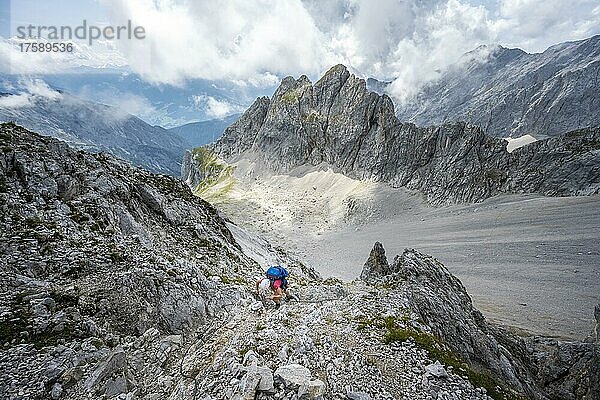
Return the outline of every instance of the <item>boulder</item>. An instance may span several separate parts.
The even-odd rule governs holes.
[[[112,377],[119,372],[126,368],[126,354],[123,348],[118,347],[110,354],[106,360],[100,363],[96,367],[85,381],[85,386],[88,391],[94,391],[103,392],[105,389],[104,384],[106,380]],[[111,385],[113,388],[115,385]]]
[[[325,383],[318,379],[313,379],[309,369],[299,364],[289,364],[280,367],[276,370],[274,375],[283,381],[286,388],[297,390],[298,397],[306,396],[310,399],[316,399],[322,397],[325,392]]]
[[[286,386],[292,386],[294,385],[299,386],[311,380],[312,376],[309,369],[299,364],[287,364],[276,369],[274,376],[280,378]]]
[[[260,376],[260,380],[256,390],[269,393],[274,391],[274,381],[273,372],[267,367],[257,367],[257,372]]]
[[[310,399],[318,399],[322,397],[325,393],[325,383],[318,379],[312,379],[302,385],[298,389],[298,397],[302,398],[302,396],[306,396]]]
[[[364,392],[358,391],[348,391],[346,395],[346,397],[350,400],[371,400],[372,398],[369,394]]]
[[[435,362],[426,366],[425,367],[425,371],[433,376],[437,378],[448,378],[448,374],[445,369],[443,365],[438,361],[435,361]]]

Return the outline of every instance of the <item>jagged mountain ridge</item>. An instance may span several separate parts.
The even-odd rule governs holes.
[[[566,343],[541,337],[520,338],[487,322],[479,310],[473,307],[472,302],[460,280],[450,274],[444,265],[434,258],[409,249],[394,258],[392,263],[388,263],[382,243],[376,243],[361,273],[361,279],[377,288],[408,282],[411,289],[408,295],[408,302],[423,321],[429,326],[436,337],[440,338],[465,359],[490,371],[517,390],[527,398],[536,399],[548,398],[555,399],[592,399],[600,395],[600,337],[591,338],[583,343]],[[600,304],[596,308],[596,329],[600,329]],[[574,365],[571,370],[566,365]],[[440,301],[436,305],[431,301]]]
[[[517,137],[527,134],[540,138],[559,135],[572,130],[600,125],[600,106],[597,100],[600,96],[598,77],[600,73],[600,35],[583,40],[563,43],[551,47],[542,53],[529,54],[519,49],[483,46],[466,54],[455,64],[442,73],[438,79],[424,86],[416,96],[397,106],[396,113],[400,120],[423,126],[455,121],[465,121],[482,127],[487,134],[502,137]]]
[[[433,204],[456,202],[476,202],[500,193],[537,193],[553,196],[580,195],[600,193],[600,128],[583,129],[548,140],[536,142],[511,153],[506,152],[506,141],[485,134],[479,127],[463,123],[457,123],[421,128],[409,123],[401,123],[395,115],[393,102],[389,97],[368,91],[364,81],[350,74],[342,64],[331,68],[314,86],[306,76],[285,78],[271,99],[259,98],[236,122],[226,129],[221,139],[208,147],[229,163],[243,158],[257,159],[274,172],[285,172],[302,165],[329,164],[352,178],[371,179],[422,191]],[[183,177],[204,176],[193,171],[199,167],[188,160],[183,169]]]
[[[190,146],[182,137],[161,127],[150,125],[138,118],[113,107],[80,99],[66,92],[57,93],[52,97],[30,95],[28,103],[17,107],[0,107],[0,121],[13,122],[40,133],[58,138],[77,147],[91,151],[105,151],[124,159],[136,166],[140,166],[154,172],[178,176],[181,169],[181,158],[184,150]]]
[[[598,394],[598,382],[593,380],[598,335],[586,343],[543,341],[543,352],[533,343],[532,361],[514,351],[523,348],[522,340],[499,334],[472,306],[465,289],[436,259],[408,249],[389,266],[381,245],[376,245],[362,275],[367,284],[321,280],[310,269],[298,264],[290,265],[292,288],[302,301],[286,303],[276,312],[271,303],[253,300],[254,275],[263,272],[244,250],[250,243],[239,241],[211,205],[195,197],[181,181],[134,168],[111,156],[73,150],[63,142],[34,134],[10,123],[0,125],[0,252],[2,271],[0,298],[0,366],[5,373],[0,378],[0,395],[6,399],[31,398],[73,399],[126,397],[137,399],[253,398],[267,400],[305,396],[310,399],[407,397],[422,400],[445,393],[459,399],[490,399],[490,395],[517,398],[517,391],[536,399],[571,399]],[[444,365],[433,362],[444,353]],[[256,240],[254,251],[265,245]]]

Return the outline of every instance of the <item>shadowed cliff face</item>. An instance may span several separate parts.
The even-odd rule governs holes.
[[[297,166],[328,163],[352,178],[371,179],[422,191],[431,203],[476,202],[500,193],[537,193],[553,196],[593,194],[600,191],[600,128],[584,129],[552,139],[534,143],[510,153],[506,152],[506,141],[486,135],[479,127],[461,123],[419,128],[412,124],[401,124],[395,116],[393,104],[389,97],[368,91],[364,81],[350,74],[344,66],[338,65],[330,69],[314,86],[304,75],[297,80],[286,77],[271,99],[259,98],[239,120],[225,131],[223,137],[210,148],[228,162],[243,158],[256,159],[275,172],[286,172]],[[188,177],[194,165],[189,163],[184,166],[184,178]]]

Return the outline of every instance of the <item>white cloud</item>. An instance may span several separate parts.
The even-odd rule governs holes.
[[[36,97],[41,97],[53,100],[61,99],[63,94],[51,88],[41,79],[22,78],[17,81],[16,87],[9,83],[4,83],[3,88],[16,92],[6,95],[0,97],[0,107],[7,108],[17,108],[26,107],[32,104]]]
[[[129,114],[138,116],[143,119],[157,111],[151,104],[147,98],[130,93],[120,93],[120,95],[109,100],[111,105]]]
[[[205,95],[194,95],[191,99],[195,106],[205,111],[206,115],[211,118],[221,118],[237,113],[241,112],[245,109],[242,106],[230,103],[225,100],[218,100],[211,96]]]
[[[97,90],[97,88],[91,88],[85,85],[77,94],[78,97],[99,103],[102,103],[113,107],[114,111],[118,113],[122,118],[130,115],[134,115],[148,122],[155,123],[153,118],[158,112],[148,99],[142,96],[133,93],[116,90]]]
[[[399,100],[410,98],[420,85],[438,76],[440,70],[457,60],[463,53],[483,44],[497,43],[530,51],[540,51],[554,43],[585,38],[600,32],[600,5],[597,0],[499,0],[495,3],[469,0],[263,0],[252,2],[245,0],[212,1],[172,0],[98,0],[105,6],[111,25],[121,25],[128,20],[145,28],[146,38],[142,40],[103,41],[90,46],[78,44],[78,51],[71,55],[50,54],[33,56],[19,51],[13,39],[0,41],[0,60],[4,68],[23,73],[56,72],[66,67],[80,65],[101,66],[126,64],[151,82],[185,85],[186,80],[196,78],[234,82],[237,86],[270,87],[282,76],[306,74],[314,78],[335,63],[343,63],[355,70],[380,79],[396,79],[390,89]]]
[[[19,82],[22,87],[31,95],[35,96],[44,97],[50,99],[58,99],[62,97],[61,93],[49,87],[43,80],[39,79],[21,79]]]
[[[24,92],[19,94],[15,94],[0,96],[0,108],[16,108],[25,107],[30,105],[30,96]]]
[[[276,74],[317,73],[320,69],[321,60],[325,57],[322,38],[310,14],[299,0],[249,2],[245,0],[234,0],[226,2],[161,1],[151,2],[140,0],[104,0],[115,23],[130,19],[137,25],[145,26],[147,38],[143,40],[119,41],[118,46],[128,59],[133,69],[151,81],[181,84],[187,78],[260,80],[265,73]]]
[[[558,0],[503,0],[493,9],[464,0],[333,0],[327,1],[301,0],[248,2],[244,0],[232,0],[224,2],[162,0],[153,2],[138,0],[105,0],[115,24],[128,19],[146,28],[147,39],[140,41],[122,41],[116,44],[127,58],[133,69],[153,81],[181,84],[188,78],[223,79],[232,81],[239,85],[271,86],[277,76],[307,74],[315,76],[335,63],[341,62],[367,75],[385,79],[397,78],[391,90],[400,99],[409,97],[420,84],[436,77],[439,71],[458,59],[460,55],[481,44],[498,43],[522,47],[531,51],[555,42],[585,37],[600,32],[600,8],[592,3],[596,0],[579,0],[569,3]]]
[[[118,68],[126,66],[128,62],[121,52],[115,48],[114,43],[106,41],[98,41],[92,46],[79,42],[71,42],[73,46],[73,52],[27,52],[21,50],[21,45],[32,41],[28,39],[5,38],[0,35],[0,73],[13,74],[41,74],[62,73],[81,66],[94,67],[94,68],[113,67]],[[42,38],[37,41],[44,44],[49,42]]]
[[[457,0],[449,0],[444,2],[439,2],[432,7],[418,13],[414,34],[401,40],[389,59],[388,65],[391,74],[395,79],[389,89],[390,93],[399,101],[405,101],[411,98],[422,84],[436,78],[444,68],[457,61],[461,55],[481,44],[494,42],[490,34],[488,12],[483,6],[472,6]]]
[[[501,0],[497,19],[492,22],[491,27],[495,35],[503,45],[520,47],[530,51],[539,52],[554,44],[567,40],[581,39],[600,33],[600,3],[596,0],[578,0],[574,1],[552,0],[541,1],[537,0]]]

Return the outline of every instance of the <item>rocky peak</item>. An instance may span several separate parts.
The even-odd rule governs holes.
[[[320,89],[326,88],[331,90],[331,92],[339,92],[351,75],[347,68],[341,64],[337,64],[328,70],[315,84],[316,87]]]
[[[519,49],[494,48],[479,48],[466,54],[455,64],[442,73],[438,79],[424,86],[416,96],[398,107],[397,114],[402,121],[408,121],[422,126],[457,121],[465,121],[482,127],[488,134],[500,137],[519,137],[526,134],[539,138],[562,135],[566,132],[600,125],[600,115],[598,101],[599,93],[597,79],[600,63],[600,40],[599,35],[579,41],[562,43],[551,47],[542,53],[528,54]]]
[[[322,85],[326,82],[336,82],[336,81],[340,82],[340,86],[344,84],[345,80],[347,80],[350,74],[346,66],[342,64],[337,64],[332,67],[321,77],[317,83],[321,82]]]
[[[459,359],[464,360],[479,373],[489,374],[502,382],[506,382],[514,389],[532,399],[564,399],[593,398],[600,394],[600,382],[597,375],[600,362],[599,342],[563,342],[552,339],[537,337],[523,339],[488,322],[475,307],[460,280],[451,274],[446,267],[435,258],[412,249],[406,249],[401,255],[397,256],[383,275],[368,274],[367,283],[378,288],[389,287],[402,287],[407,296],[407,303],[434,336],[446,344]],[[367,265],[374,261],[378,265],[382,265],[385,252],[381,243],[376,243],[363,272],[368,271]],[[571,369],[566,365],[570,362],[575,366]],[[501,398],[513,398],[514,394]]]
[[[361,273],[360,278],[366,282],[370,282],[378,278],[380,278],[391,273],[390,267],[383,246],[380,242],[376,242],[373,248],[370,253],[369,257],[366,262]]]
[[[234,124],[226,130],[222,138],[209,148],[227,162],[234,162],[242,158],[257,160],[267,169],[277,173],[284,173],[298,166],[328,164],[350,177],[358,179],[371,179],[422,191],[433,204],[480,201],[501,193],[538,193],[546,195],[568,195],[600,193],[600,173],[594,166],[600,162],[600,128],[587,128],[549,140],[542,140],[511,153],[506,152],[506,141],[486,135],[478,126],[462,123],[451,123],[423,128],[401,123],[395,116],[393,103],[390,98],[367,90],[365,81],[349,73],[343,65],[336,65],[312,86],[308,78],[285,78],[271,99],[261,98]],[[184,177],[190,176],[190,170],[200,166],[185,162]]]

